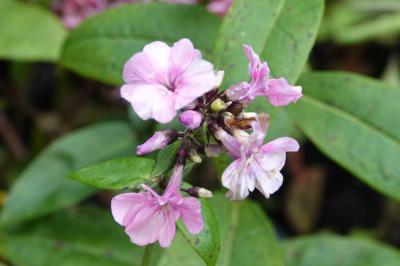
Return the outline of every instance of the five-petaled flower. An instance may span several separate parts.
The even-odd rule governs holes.
[[[166,247],[170,246],[176,232],[176,221],[181,218],[190,233],[197,234],[203,230],[203,219],[201,215],[201,205],[198,199],[193,197],[184,197],[179,193],[183,169],[182,165],[175,167],[168,185],[163,195],[160,195],[148,186],[142,185],[146,192],[134,193],[126,193],[115,196],[112,200],[111,205],[112,213],[115,220],[121,225],[125,227],[125,231],[129,236],[132,243],[142,246],[158,241],[161,247]]]
[[[223,173],[222,178],[222,182],[225,187],[229,189],[227,196],[232,200],[241,200],[248,196],[249,192],[256,188],[267,198],[279,188],[283,181],[283,177],[280,172],[284,165],[286,157],[286,152],[293,152],[298,151],[299,145],[297,141],[288,137],[282,137],[263,145],[268,126],[268,116],[262,113],[252,125],[253,131],[252,135],[242,134],[237,134],[236,138],[230,135],[220,128],[216,132],[216,136],[224,145],[230,153],[234,160]]]
[[[244,45],[245,52],[249,60],[248,71],[251,78],[251,82],[242,82],[231,87],[227,91],[228,98],[233,101],[241,101],[246,104],[248,104],[258,96],[266,96],[273,106],[284,106],[296,101],[302,97],[302,88],[299,86],[292,86],[283,78],[274,79],[269,77],[269,68],[266,62],[262,62],[258,56],[249,45]]]
[[[124,67],[123,74],[123,78],[126,84],[121,87],[121,94],[123,98],[129,101],[136,113],[144,120],[152,118],[161,123],[168,123],[175,117],[178,110],[188,105],[199,97],[213,89],[217,81],[217,77],[212,64],[207,61],[202,59],[200,51],[194,48],[192,42],[187,39],[182,39],[170,47],[164,42],[156,41],[145,46],[142,52],[137,53],[127,61]]]

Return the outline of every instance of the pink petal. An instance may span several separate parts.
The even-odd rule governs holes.
[[[173,81],[184,71],[187,69],[192,62],[194,58],[199,56],[198,52],[195,50],[191,41],[187,39],[182,39],[175,43],[172,48],[169,60],[170,60],[169,64],[170,64],[169,70],[170,80]]]
[[[201,213],[201,204],[199,200],[193,197],[188,197],[184,198],[182,203],[178,206],[180,213],[181,218],[185,224],[188,230],[191,234],[197,234],[201,232],[203,228],[204,224],[203,219]]]
[[[267,174],[264,176],[258,176],[256,186],[259,191],[267,198],[269,198],[270,194],[274,193],[275,192],[279,189],[283,182],[283,177],[279,171],[273,171],[269,172],[264,172]]]
[[[175,236],[176,232],[176,215],[171,211],[164,214],[164,222],[159,230],[160,230],[159,242],[161,247],[165,248],[170,246]]]
[[[286,153],[284,152],[264,153],[262,152],[257,155],[258,161],[259,159],[260,164],[265,171],[275,171],[273,170],[279,171],[283,168],[285,163],[286,157]]]
[[[132,242],[138,245],[143,246],[152,243],[156,242],[159,238],[161,227],[164,222],[163,216],[157,204],[152,206],[148,206],[140,210],[136,216],[133,222],[126,228],[125,232],[129,235]]]
[[[121,91],[121,96],[131,104],[134,110],[141,118],[145,120],[151,118],[155,119],[161,123],[165,123],[169,122],[173,119],[176,114],[176,112],[173,106],[173,100],[171,92],[164,87],[160,85],[154,84],[127,84],[122,86]]]
[[[225,131],[223,129],[219,128],[215,133],[215,137],[220,141],[221,141],[225,148],[229,151],[231,156],[235,158],[236,158],[240,157],[241,147],[241,145],[238,140],[233,137]]]
[[[246,82],[241,82],[241,83],[234,85],[230,87],[226,90],[226,93],[230,101],[237,101],[242,100],[247,97],[249,92],[250,86],[251,85]]]
[[[209,12],[214,13],[220,16],[225,16],[229,9],[232,3],[232,0],[213,0],[208,4],[207,8]]]
[[[284,152],[296,152],[299,150],[300,146],[298,142],[294,139],[289,137],[282,137],[277,139],[276,139],[266,144],[262,147],[262,151],[263,153]]]
[[[143,54],[148,61],[148,64],[159,83],[164,84],[168,84],[168,75],[169,61],[171,49],[166,43],[159,41],[155,41],[145,46],[143,50]]]
[[[175,102],[175,109],[180,109],[192,102],[199,97],[213,89],[217,79],[217,77],[213,69],[213,65],[209,62],[201,59],[195,59],[192,63],[176,80],[176,87],[174,92]]]
[[[126,226],[131,222],[127,218],[135,215],[137,211],[145,205],[146,198],[143,194],[139,193],[126,193],[115,196],[112,200],[111,205],[111,210],[115,221],[121,225]]]
[[[280,79],[273,79],[269,80],[267,89],[266,94],[272,105],[277,106],[284,106],[289,104],[290,103],[295,102],[302,97],[302,88],[299,86],[292,86],[288,84],[287,80],[283,78],[278,78]]]
[[[232,162],[224,172],[222,176],[222,182],[223,186],[224,186],[230,190],[227,195],[230,200],[239,200],[243,199],[247,197],[249,193],[249,187],[254,188],[253,182],[254,182],[248,174],[248,168],[245,168],[244,162],[240,159]]]

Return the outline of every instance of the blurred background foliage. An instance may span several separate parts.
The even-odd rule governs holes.
[[[133,53],[152,40],[159,39],[169,42],[189,36],[205,56],[227,72],[226,85],[245,78],[247,60],[242,54],[241,43],[250,43],[268,61],[275,76],[285,75],[292,82],[303,86],[306,96],[294,106],[286,109],[273,109],[262,101],[256,101],[253,110],[270,112],[272,116],[270,138],[291,134],[303,142],[299,153],[289,154],[283,187],[268,200],[256,192],[243,203],[230,203],[218,192],[210,202],[218,222],[221,249],[216,265],[291,265],[345,266],[400,265],[400,165],[400,103],[400,2],[395,0],[326,0],[322,20],[323,1],[311,0],[235,1],[231,11],[223,21],[200,7],[157,4],[147,6],[137,5],[112,9],[90,19],[69,33],[51,11],[51,0],[0,0],[0,265],[43,266],[64,265],[139,265],[143,250],[132,245],[119,227],[112,220],[108,205],[114,192],[94,188],[64,177],[85,166],[121,157],[134,156],[135,146],[145,140],[157,126],[150,121],[143,122],[127,108],[119,96],[122,63]],[[155,249],[152,265],[203,265],[202,260],[188,244],[183,234],[178,234],[170,250]],[[221,191],[218,180],[220,171],[226,164],[226,157],[194,167],[188,176],[189,183]],[[154,156],[158,173],[168,170],[169,165],[161,165],[174,155],[169,151]],[[214,242],[215,248],[202,254],[216,255],[219,244]],[[205,260],[211,266],[213,259]]]

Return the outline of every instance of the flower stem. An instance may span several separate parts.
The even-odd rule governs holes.
[[[149,266],[151,261],[151,257],[154,249],[154,245],[152,244],[145,246],[144,252],[140,266]]]

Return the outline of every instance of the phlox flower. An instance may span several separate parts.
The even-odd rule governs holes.
[[[190,104],[196,99],[214,88],[217,78],[216,74],[211,63],[202,59],[200,51],[194,48],[192,42],[187,39],[182,39],[170,47],[166,43],[159,41],[153,42],[145,46],[142,52],[139,52],[132,56],[126,63],[123,70],[123,78],[125,82],[121,89],[121,96],[129,102],[137,114],[144,120],[152,118],[161,123],[168,123],[175,117],[178,110]]]
[[[299,86],[291,86],[286,79],[282,78],[275,79],[269,77],[270,70],[266,62],[262,62],[257,54],[253,51],[252,47],[248,45],[244,45],[244,50],[249,60],[248,71],[251,78],[251,82],[242,82],[229,88],[226,93],[229,98],[234,101],[242,101],[246,104],[248,104],[258,96],[266,96],[273,106],[284,106],[296,101],[302,97],[302,88]]]
[[[236,134],[236,138],[227,133],[222,129],[218,129],[215,134],[229,152],[234,160],[223,173],[222,178],[222,184],[230,190],[227,194],[228,198],[232,200],[240,200],[245,198],[256,188],[267,198],[273,193],[279,189],[283,181],[283,177],[280,172],[285,163],[286,157],[286,152],[293,152],[298,151],[299,145],[297,141],[288,137],[282,137],[274,140],[266,144],[263,143],[268,127],[268,116],[262,113],[252,125],[253,131],[252,135],[244,134]]]
[[[138,193],[126,193],[115,196],[112,200],[111,207],[113,216],[116,222],[125,227],[125,231],[129,236],[132,243],[142,246],[153,243],[158,241],[161,247],[169,247],[175,236],[176,230],[176,221],[181,218],[190,233],[197,234],[203,229],[203,219],[201,215],[201,205],[198,199],[193,197],[182,197],[179,192],[183,169],[182,165],[174,168],[174,170],[168,185],[163,195],[160,195],[148,186],[142,185],[146,191]]]

